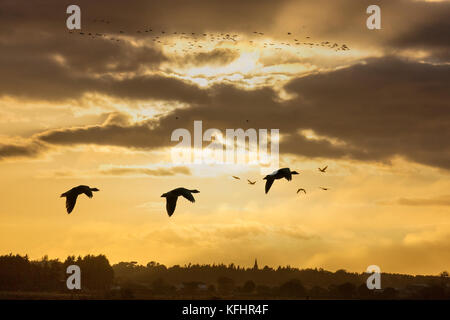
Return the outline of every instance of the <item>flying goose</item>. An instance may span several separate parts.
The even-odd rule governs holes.
[[[74,208],[78,195],[83,194],[83,193],[89,197],[90,198],[94,197],[93,196],[92,191],[96,192],[100,190],[96,188],[90,188],[89,186],[81,185],[76,187],[75,187],[66,192],[60,195],[62,196],[59,197],[66,197],[66,205],[67,213],[70,214]]]
[[[297,190],[297,194],[301,191],[303,191],[306,195],[306,190],[302,188],[300,188]]]
[[[248,179],[247,178],[248,183],[252,185],[253,185],[257,182],[255,181],[251,181]]]
[[[282,168],[277,170],[263,178],[264,179],[266,180],[265,189],[265,193],[267,194],[271,187],[274,181],[280,179],[285,178],[289,181],[293,180],[292,179],[292,175],[299,174],[298,172],[294,171],[292,171],[288,168]]]
[[[235,176],[231,176],[235,179],[240,180],[240,177]]]
[[[194,204],[195,200],[192,194],[193,193],[199,193],[200,191],[193,189],[195,190],[191,190],[184,188],[180,187],[172,190],[160,196],[166,198],[166,209],[169,216],[169,217],[172,216],[175,210],[178,197],[182,196]]]
[[[325,173],[328,166],[323,167],[325,168],[318,168],[319,171]]]
[[[319,188],[325,191],[326,191],[330,188],[321,187]]]

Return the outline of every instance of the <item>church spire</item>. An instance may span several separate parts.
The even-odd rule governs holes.
[[[258,270],[258,265],[256,257],[255,260],[253,270]]]

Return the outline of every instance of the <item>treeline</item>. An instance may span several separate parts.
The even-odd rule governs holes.
[[[82,282],[84,290],[100,291],[109,290],[113,284],[114,278],[114,271],[106,257],[102,255],[95,256],[89,255],[82,257],[69,256],[64,262],[54,259],[51,260],[46,256],[37,261],[32,261],[26,256],[14,255],[10,254],[8,255],[0,256],[0,291],[31,291],[62,292],[67,291],[66,282],[67,277],[66,270],[69,265],[77,264],[82,271]]]
[[[146,266],[140,265],[135,262],[121,262],[113,266],[118,282],[131,293],[142,294],[153,294],[159,296],[174,296],[178,295],[224,297],[286,298],[345,299],[353,298],[366,299],[378,298],[383,299],[408,298],[415,299],[441,299],[450,298],[450,293],[448,273],[444,271],[439,276],[429,276],[382,273],[381,278],[382,290],[371,291],[367,287],[366,282],[369,275],[365,273],[354,273],[343,270],[332,272],[321,269],[302,269],[280,266],[276,269],[266,266],[261,269],[256,266],[252,268],[243,268],[239,266],[219,264],[207,265],[191,264],[182,266],[176,265],[169,268],[156,262],[150,262]]]
[[[364,273],[353,273],[342,270],[332,272],[321,269],[299,269],[288,266],[274,269],[267,266],[259,269],[256,264],[253,268],[243,268],[234,264],[204,265],[193,264],[168,267],[156,262],[150,262],[146,265],[140,265],[136,262],[122,262],[111,266],[105,255],[70,256],[63,262],[56,259],[51,260],[46,257],[33,262],[26,256],[8,254],[0,257],[0,292],[55,292],[73,295],[74,291],[69,291],[66,286],[66,270],[69,265],[78,265],[81,270],[81,293],[91,294],[97,298],[160,298],[164,299],[183,298],[245,298],[342,299],[393,299],[398,298],[421,299],[450,299],[450,293],[448,273],[444,272],[437,276],[416,276],[400,274],[381,274],[382,290],[368,290],[366,284],[368,275]]]

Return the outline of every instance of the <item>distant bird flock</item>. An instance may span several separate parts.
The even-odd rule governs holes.
[[[179,187],[163,194],[160,196],[166,198],[166,210],[169,217],[171,217],[175,210],[177,202],[179,196],[181,196],[193,203],[196,201],[192,193],[201,193],[198,190]],[[79,195],[84,194],[90,198],[94,197],[92,192],[100,191],[98,188],[92,188],[85,185],[81,185],[71,189],[60,196],[66,198],[66,209],[68,214],[72,213]],[[292,175],[298,175],[298,171],[291,171],[290,168],[281,168],[264,177],[263,180],[266,180],[265,187],[265,194],[268,193],[275,180],[285,179],[288,181],[292,181]],[[256,180],[254,181],[247,179],[248,184],[252,185],[256,185]],[[325,173],[328,166],[323,167],[325,168],[318,168],[319,171]],[[306,196],[306,190],[303,188],[299,188],[297,194],[302,191]],[[329,188],[318,187],[326,192]],[[233,179],[242,180],[237,176],[232,176]]]
[[[83,37],[93,39],[101,39],[113,42],[119,42],[122,40],[127,40],[127,36],[139,34],[150,37],[151,41],[156,45],[168,46],[174,49],[175,54],[179,51],[184,53],[195,51],[203,50],[208,47],[215,46],[225,43],[231,43],[235,45],[244,43],[246,46],[269,48],[275,50],[304,46],[311,48],[318,47],[332,49],[335,51],[347,51],[351,49],[345,44],[340,44],[328,41],[315,42],[310,40],[312,38],[307,35],[294,35],[293,31],[285,33],[289,39],[282,42],[272,41],[271,37],[260,31],[253,31],[253,35],[257,40],[248,40],[247,36],[243,37],[237,34],[225,33],[221,32],[207,33],[155,30],[151,27],[147,27],[136,30],[127,30],[117,27],[107,19],[95,19],[91,21],[99,27],[99,24],[110,25],[109,29],[116,28],[117,30],[113,32],[92,32],[70,30],[69,34],[77,35]],[[180,187],[165,193],[160,197],[166,198],[166,210],[169,217],[172,216],[175,210],[178,197],[181,196],[194,203],[195,199],[192,194],[201,192],[197,190],[192,190]],[[96,188],[91,188],[88,186],[80,185],[60,195],[66,198],[66,205],[67,213],[70,214],[74,210],[78,195],[85,194],[90,198],[94,197],[92,193],[100,190]],[[265,182],[265,192],[267,195],[275,180],[285,179],[291,181],[293,175],[298,175],[299,173],[288,168],[281,168],[264,177]],[[297,193],[302,192],[306,195],[306,190],[303,188],[298,188]],[[324,174],[328,166],[317,169]],[[249,185],[255,185],[256,181],[247,180]],[[320,186],[319,188],[325,191],[329,190],[329,188]],[[237,176],[232,176],[236,181],[241,179]]]
[[[285,35],[288,39],[283,41],[274,41],[270,35],[259,31],[254,31],[247,35],[222,32],[186,32],[162,30],[157,30],[148,26],[132,30],[117,26],[109,20],[105,19],[92,19],[96,29],[100,29],[107,25],[108,30],[116,29],[114,31],[102,32],[90,32],[78,30],[69,30],[68,33],[91,39],[102,39],[113,42],[118,42],[127,40],[129,36],[136,36],[148,38],[156,45],[165,46],[173,49],[175,53],[183,53],[199,51],[203,51],[211,46],[215,47],[222,44],[228,43],[234,45],[242,44],[260,49],[262,48],[274,50],[292,49],[293,48],[299,49],[303,46],[309,48],[322,48],[331,49],[335,51],[346,51],[351,50],[347,45],[329,41],[312,41],[310,36],[303,31],[294,34],[294,32],[286,32]],[[236,51],[241,51],[237,47]],[[300,51],[295,52],[300,55]]]

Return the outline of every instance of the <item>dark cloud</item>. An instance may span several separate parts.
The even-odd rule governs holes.
[[[226,65],[237,59],[240,53],[235,50],[221,48],[217,48],[207,52],[203,52],[192,54],[187,54],[181,58],[177,59],[177,62],[185,66],[191,64],[191,65],[200,66],[206,65],[217,66]]]
[[[151,149],[165,146],[170,139],[166,132],[153,121],[144,121],[129,125],[120,124],[114,122],[108,122],[102,125],[90,126],[66,129],[51,130],[46,132],[41,133],[35,136],[36,139],[52,144],[69,146],[79,144],[92,144],[110,146],[116,146],[141,149],[144,148]]]
[[[380,204],[385,205],[392,205],[415,206],[450,206],[450,195],[441,195],[443,196],[439,196],[431,198],[400,198],[396,200],[390,201],[386,201],[380,202]]]
[[[392,4],[393,9],[389,14],[391,34],[385,44],[395,49],[413,49],[425,51],[429,54],[428,60],[435,60],[438,62],[450,62],[450,43],[448,40],[450,37],[450,22],[448,18],[450,15],[450,1],[435,2],[413,1],[400,1]],[[404,13],[402,16],[395,15],[396,12],[401,12],[402,8]]]
[[[36,135],[31,146],[3,145],[0,150],[6,155],[36,156],[43,150],[39,142],[57,145],[92,144],[148,149],[170,146],[170,133],[177,128],[192,128],[193,120],[203,120],[204,128],[279,128],[284,137],[281,144],[281,152],[311,157],[347,158],[368,161],[388,161],[397,155],[419,163],[450,169],[449,65],[435,65],[404,60],[394,57],[400,50],[417,49],[428,51],[432,61],[448,61],[449,2],[431,2],[401,0],[379,1],[382,11],[382,30],[370,31],[365,27],[366,9],[370,1],[283,1],[254,0],[246,1],[178,0],[162,3],[155,1],[137,1],[125,5],[123,1],[80,1],[83,32],[97,32],[117,35],[121,29],[133,42],[114,43],[101,38],[95,40],[68,33],[65,27],[66,7],[71,3],[63,1],[39,0],[31,6],[25,1],[1,0],[0,25],[0,95],[49,100],[76,99],[89,92],[96,92],[126,99],[181,101],[189,106],[155,119],[134,123],[124,114],[114,114],[102,125],[50,130]],[[292,80],[283,88],[296,98],[282,101],[274,88],[268,87],[246,90],[224,83],[204,88],[158,71],[162,64],[170,60],[157,47],[142,44],[146,35],[135,30],[152,28],[156,32],[241,32],[251,35],[254,29],[279,38],[287,37],[285,27],[296,34],[310,35],[316,40],[346,41],[350,47],[370,48],[393,56],[375,59],[331,72],[314,74]],[[216,49],[209,52],[187,55],[185,63],[217,65],[234,61],[236,52]],[[298,134],[301,129],[313,130],[320,138],[312,140]],[[94,18],[109,20],[109,24],[94,22]],[[336,138],[343,143],[332,143]]]
[[[365,160],[384,160],[399,155],[417,162],[439,167],[450,168],[450,115],[448,104],[450,97],[450,66],[437,66],[400,60],[393,58],[372,59],[366,63],[333,72],[303,78],[291,81],[286,87],[287,90],[298,95],[297,102],[302,104],[301,113],[305,125],[322,136],[339,138],[352,148],[357,149],[358,153],[348,153],[353,157]]]
[[[381,1],[383,30],[370,31],[365,27],[366,9],[370,1],[349,1],[330,2],[325,0],[309,1],[230,0],[226,2],[219,0],[177,0],[164,3],[157,1],[135,1],[125,4],[121,1],[90,1],[84,0],[77,2],[82,11],[82,29],[86,36],[81,36],[76,32],[69,34],[65,25],[66,9],[70,2],[51,0],[37,0],[32,7],[26,1],[1,0],[0,33],[0,95],[10,95],[33,99],[52,100],[76,99],[89,92],[97,92],[129,99],[158,99],[183,101],[190,103],[204,102],[201,91],[191,84],[178,79],[168,78],[161,73],[149,75],[148,71],[159,71],[163,63],[172,61],[161,50],[150,41],[146,42],[110,41],[109,38],[123,35],[134,41],[149,39],[149,33],[135,31],[153,28],[153,35],[165,29],[167,34],[175,32],[217,32],[244,33],[251,36],[255,30],[282,40],[287,37],[285,28],[302,37],[310,35],[317,41],[327,40],[347,43],[352,48],[372,48],[393,54],[402,49],[420,49],[428,52],[430,61],[444,62],[448,60],[450,3],[399,0]],[[208,52],[191,53],[184,56],[185,64],[214,65],[226,64],[236,59],[237,53],[230,49],[214,49]],[[88,32],[109,35],[90,39]],[[109,24],[97,22],[102,19],[110,21]]]
[[[429,199],[415,199],[403,198],[399,199],[397,203],[401,205],[414,206],[450,206],[450,196],[446,196],[444,197],[435,198]]]
[[[170,140],[171,132],[178,128],[186,128],[193,132],[193,120],[203,120],[203,129],[218,128],[224,132],[226,128],[256,128],[279,129],[284,138],[280,147],[280,152],[312,157],[346,158],[367,161],[388,161],[397,155],[419,163],[450,169],[450,113],[448,108],[450,75],[450,66],[437,66],[391,58],[374,59],[348,68],[324,74],[317,74],[293,80],[285,86],[285,90],[297,98],[281,102],[273,89],[265,88],[245,91],[229,85],[219,85],[203,90],[208,102],[177,110],[161,118],[124,125],[108,122],[102,125],[48,131],[37,136],[41,141],[59,145],[88,144],[111,145],[133,148],[150,149],[174,145]],[[311,130],[319,137],[312,140],[299,134],[299,130]]]
[[[38,141],[31,141],[27,143],[17,144],[0,144],[0,160],[11,158],[34,158],[40,155],[48,149],[44,144]]]
[[[159,176],[171,176],[179,174],[187,175],[191,175],[191,171],[188,167],[180,166],[175,167],[167,168],[157,168],[153,169],[145,168],[136,168],[118,167],[114,167],[106,169],[100,170],[100,173],[104,175],[119,176],[136,175]]]

